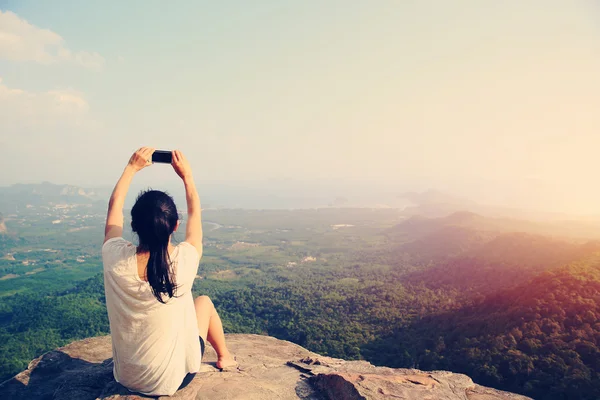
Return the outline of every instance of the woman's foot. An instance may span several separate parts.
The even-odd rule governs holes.
[[[236,362],[236,357],[232,355],[230,353],[226,355],[222,355],[218,356],[218,360],[216,364],[217,368],[222,370],[233,369],[237,367],[238,365],[237,360]]]

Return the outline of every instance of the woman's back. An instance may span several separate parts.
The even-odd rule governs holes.
[[[141,170],[151,165],[155,149],[150,147],[142,147],[131,156],[109,199],[102,252],[106,301],[113,346],[114,374],[116,380],[132,391],[150,395],[173,395],[188,373],[199,371],[205,341],[210,342],[217,355],[217,369],[237,367],[237,362],[226,346],[222,323],[214,305],[206,295],[193,298],[191,291],[202,253],[202,231],[200,202],[189,163],[179,149],[171,152],[173,169],[182,180],[186,192],[187,214],[185,241],[173,248],[171,240],[181,221],[173,198],[164,191],[148,190],[139,194],[131,210],[131,228],[140,241],[137,247],[122,238],[124,221],[123,208],[127,192],[133,176]]]
[[[187,373],[199,371],[201,357],[194,303],[191,290],[197,272],[200,257],[196,248],[187,242],[183,242],[176,246],[171,256],[176,287],[176,297],[163,296],[164,304],[156,299],[148,282],[141,279],[138,273],[136,246],[121,237],[116,237],[105,242],[102,249],[107,310],[109,318],[113,345],[114,375],[116,380],[131,390],[150,395],[157,394],[174,394]]]

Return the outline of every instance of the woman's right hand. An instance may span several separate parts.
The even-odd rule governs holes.
[[[180,150],[172,150],[172,165],[176,173],[184,180],[192,177],[192,173],[190,165],[186,158]]]
[[[146,167],[152,165],[152,156],[156,148],[148,147],[143,147],[139,149],[131,156],[127,166],[133,168],[134,171],[137,172]]]

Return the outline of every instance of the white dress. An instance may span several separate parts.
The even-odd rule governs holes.
[[[121,237],[110,239],[102,246],[106,303],[112,339],[112,348],[114,365],[113,370],[115,380],[130,390],[148,395],[171,395],[175,393],[188,373],[194,373],[199,371],[201,360],[201,354],[198,330],[193,297],[191,291],[193,282],[196,276],[201,255],[193,245],[183,242],[177,245],[171,255],[174,267],[175,279],[178,286],[175,297],[169,299],[167,294],[162,296],[166,304],[160,303],[153,294],[150,284],[139,277],[137,267],[136,246]]]

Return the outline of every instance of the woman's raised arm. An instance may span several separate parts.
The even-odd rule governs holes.
[[[150,147],[142,147],[134,153],[131,157],[115,187],[110,197],[106,221],[104,242],[112,238],[122,236],[123,228],[123,208],[125,199],[134,174],[152,163],[151,158],[155,149]]]
[[[172,153],[172,164],[175,171],[182,179],[186,190],[186,195],[188,218],[186,226],[186,236],[185,241],[193,245],[197,250],[199,255],[202,256],[202,243],[203,235],[201,221],[201,212],[200,201],[194,181],[190,165],[182,152],[175,149]]]

